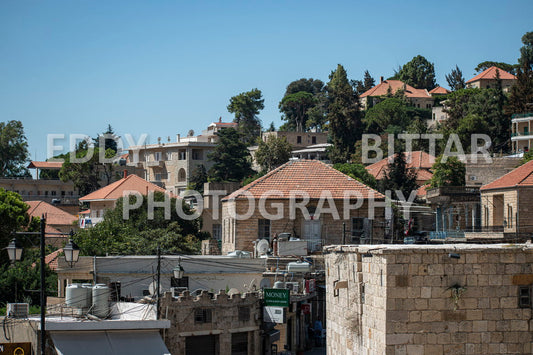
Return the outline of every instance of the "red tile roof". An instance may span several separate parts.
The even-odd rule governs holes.
[[[406,165],[410,168],[419,169],[417,173],[417,180],[422,180],[426,181],[432,178],[432,173],[428,171],[432,166],[436,160],[435,157],[423,151],[415,151],[413,152],[407,153],[407,158],[411,157],[411,161]],[[382,179],[388,166],[389,161],[392,161],[393,157],[392,155],[366,167],[367,171],[377,179]]]
[[[507,79],[516,80],[516,76],[505,71],[495,66],[492,66],[474,77],[465,83],[469,83],[477,81],[483,79],[496,79],[496,71],[499,71],[500,79]]]
[[[403,90],[405,85],[405,97],[422,98],[431,98],[431,96],[426,89],[417,89],[409,85],[405,84],[399,80],[386,80],[381,83],[375,86],[364,93],[360,95],[360,97],[375,96],[382,96],[387,95],[389,86],[393,95],[395,93],[399,90]]]
[[[46,202],[42,201],[25,201],[30,207],[27,213],[31,217],[41,217],[44,213],[46,216],[46,224],[51,226],[58,225],[71,225],[79,219],[77,217],[58,208]],[[50,232],[57,232],[57,230],[54,231],[50,230]]]
[[[61,162],[49,162],[35,161],[31,161],[29,165],[28,164],[28,168],[47,169],[61,169],[63,163]]]
[[[427,194],[427,189],[431,188],[430,187],[430,184],[426,184],[422,186],[417,190],[417,197],[424,198]]]
[[[499,178],[492,182],[488,184],[481,187],[480,190],[484,191],[485,190],[508,188],[522,186],[533,186],[533,159]]]
[[[300,197],[300,193],[307,193],[311,199],[319,199],[323,191],[329,191],[334,199],[345,199],[345,192],[352,191],[358,191],[362,198],[369,199],[367,198],[384,199],[383,195],[360,182],[346,175],[318,160],[295,160],[290,161],[240,189],[225,197],[223,200],[228,200],[238,198],[246,198],[245,192],[252,195],[254,198],[258,198],[271,191],[275,191],[275,194],[270,198],[277,199],[286,199],[291,197],[291,192]]]
[[[429,90],[429,94],[446,94],[450,93],[450,90],[448,90],[442,87],[438,86],[436,87],[430,91]]]
[[[150,191],[159,191],[165,194],[166,190],[152,183],[133,174],[130,175],[85,196],[84,196],[78,200],[83,201],[108,200],[116,200],[122,197],[125,191],[136,191],[145,196]]]
[[[57,270],[58,264],[58,259],[61,254],[64,250],[61,248],[45,256],[45,264],[47,264],[52,271],[53,271]],[[32,267],[36,267],[36,263],[32,263]]]

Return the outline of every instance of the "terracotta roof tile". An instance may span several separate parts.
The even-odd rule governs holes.
[[[124,196],[123,195],[124,191],[136,191],[144,195],[146,195],[148,191],[159,191],[165,194],[166,190],[152,183],[133,174],[130,175],[89,194],[79,199],[81,201],[110,200],[116,200]]]
[[[41,217],[44,213],[47,219],[46,222],[47,226],[50,225],[71,225],[79,219],[77,217],[58,208],[46,202],[42,201],[25,201],[30,207],[27,213],[31,217]]]
[[[307,193],[311,199],[316,199],[320,198],[323,191],[330,191],[333,199],[344,199],[345,195],[345,191],[358,191],[364,199],[370,198],[383,199],[383,195],[360,182],[342,173],[320,161],[316,160],[295,160],[287,163],[281,166],[249,184],[227,196],[222,200],[227,200],[237,198],[246,198],[245,192],[250,193],[253,197],[258,198],[271,191],[277,192],[272,198],[288,199],[291,195],[291,192],[296,194],[299,192]]]
[[[61,169],[63,163],[61,162],[47,162],[35,161],[31,161],[29,165],[28,164],[28,168],[47,169]]]
[[[406,165],[410,168],[419,169],[418,176],[418,180],[430,180],[433,174],[428,171],[432,166],[436,160],[435,157],[423,151],[415,151],[413,152],[407,153],[407,157],[411,156],[411,162]],[[383,178],[389,162],[393,159],[393,156],[390,156],[366,167],[367,171],[372,175],[378,180]]]
[[[429,94],[447,94],[451,92],[451,91],[439,86],[436,87],[430,91],[429,90]]]
[[[364,93],[360,95],[360,97],[375,96],[382,96],[387,95],[389,87],[390,87],[392,94],[396,93],[398,90],[402,90],[404,87],[404,83],[399,80],[386,80],[381,83],[375,86]],[[405,97],[427,98],[431,98],[431,96],[426,89],[417,89],[409,85],[405,84]]]
[[[481,187],[480,190],[485,190],[505,188],[513,187],[518,186],[533,186],[533,159],[499,178],[492,182],[488,184]]]
[[[496,73],[497,69],[499,71],[500,79],[516,79],[516,76],[505,71],[495,66],[492,66],[469,80],[465,83],[469,83],[477,81],[483,79],[496,79]]]

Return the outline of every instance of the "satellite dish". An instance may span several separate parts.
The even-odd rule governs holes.
[[[267,288],[271,288],[271,283],[270,279],[266,278],[262,278],[260,282],[260,289]]]
[[[227,294],[230,296],[231,296],[235,294],[240,294],[240,291],[239,290],[235,288],[231,288],[228,292]]]
[[[267,254],[269,247],[270,246],[268,241],[265,239],[261,239],[256,245],[256,251],[258,255],[263,255]]]
[[[155,295],[155,292],[157,287],[157,283],[158,282],[154,281],[152,282],[151,282],[148,288],[150,295]],[[161,283],[159,289],[159,294],[163,293],[163,289]]]

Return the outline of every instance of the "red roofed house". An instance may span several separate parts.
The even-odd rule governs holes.
[[[433,105],[434,99],[426,89],[417,89],[398,80],[384,80],[382,76],[379,84],[360,95],[361,104],[366,110],[383,100],[383,97],[389,94],[394,94],[398,91],[403,90],[405,96],[411,103],[414,107],[431,109]]]
[[[451,91],[439,86],[438,86],[428,92],[432,96],[445,95],[451,92]]]
[[[496,180],[481,187],[482,217],[482,226],[489,231],[502,232],[506,234],[522,236],[533,234],[533,161],[529,161]]]
[[[408,162],[407,166],[414,169],[417,173],[417,182],[420,186],[431,180],[433,175],[430,170],[436,159],[435,157],[423,151],[408,152],[406,158]],[[393,155],[383,159],[366,167],[367,171],[378,180],[383,179],[388,168],[389,161],[392,161]]]
[[[141,178],[136,175],[132,174],[91,193],[79,199],[82,202],[88,202],[90,205],[90,215],[87,217],[80,218],[80,224],[81,228],[96,224],[102,220],[106,210],[114,208],[117,200],[122,197],[128,191],[136,191],[146,196],[150,191],[159,191],[165,194],[166,190]]]
[[[377,241],[384,242],[385,207],[383,195],[358,181],[317,160],[295,160],[285,164],[222,199],[222,254],[236,250],[253,251],[253,242],[260,238],[272,241],[273,236],[284,232],[308,241],[308,251],[317,250],[325,244],[343,244],[343,223],[346,229],[345,243],[360,243]]]
[[[505,92],[509,91],[511,86],[517,81],[516,76],[494,66],[492,66],[474,77],[466,82],[467,88],[496,88],[496,73],[498,70],[502,83],[502,87]]]
[[[30,207],[27,212],[30,217],[37,217],[46,216],[46,226],[45,233],[47,233],[46,238],[46,244],[58,247],[62,246],[67,242],[68,236],[53,235],[55,233],[62,233],[67,234],[71,231],[76,231],[78,228],[78,217],[48,203],[43,201],[25,201]]]

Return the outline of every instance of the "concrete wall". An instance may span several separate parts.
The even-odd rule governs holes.
[[[326,248],[326,286],[328,290],[326,298],[328,347],[328,355],[353,354],[520,354],[531,353],[533,337],[531,331],[531,308],[519,308],[519,287],[531,288],[533,281],[533,248],[527,245],[488,245],[459,244],[438,246],[414,245],[337,246]],[[449,253],[456,253],[460,258],[450,258]]]

